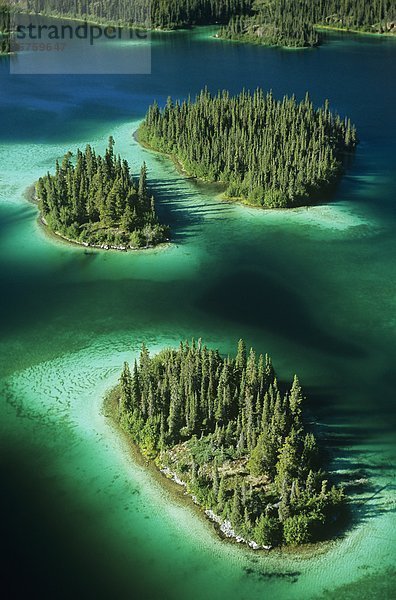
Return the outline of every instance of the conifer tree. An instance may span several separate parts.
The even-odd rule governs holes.
[[[243,522],[243,516],[241,498],[241,492],[238,486],[234,491],[230,516],[230,519],[232,523],[236,528],[240,528]]]
[[[129,366],[127,362],[124,362],[123,370],[120,379],[120,390],[121,394],[120,403],[120,407],[121,411],[127,411],[131,409],[132,382],[132,380]]]
[[[243,339],[241,339],[238,343],[237,354],[235,364],[236,368],[240,370],[241,371],[243,371],[246,367],[247,356],[246,345]]]
[[[226,488],[225,481],[224,477],[221,477],[219,487],[217,498],[217,510],[221,513],[222,513],[226,505],[227,496],[226,495]]]

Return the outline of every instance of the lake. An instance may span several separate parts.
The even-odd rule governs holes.
[[[214,39],[211,27],[192,31],[152,35],[152,73],[148,75],[9,75],[8,58],[0,58],[0,120],[1,406],[1,506],[7,542],[5,567],[17,597],[36,591],[44,597],[237,599],[394,598],[396,591],[394,556],[396,548],[395,502],[396,274],[396,205],[395,41],[368,36],[327,35],[327,43],[317,50],[291,51],[230,43]],[[368,480],[362,487],[352,488],[353,519],[346,533],[315,552],[258,554],[220,540],[194,507],[172,496],[147,470],[134,461],[102,412],[103,394],[116,382],[124,360],[133,360],[143,340],[152,351],[196,337],[225,353],[233,351],[240,336],[260,352],[270,352],[280,379],[290,381],[296,371],[308,397],[307,403],[332,451],[332,471],[352,482]],[[294,93],[301,99],[308,90],[315,105],[329,98],[331,107],[355,122],[360,140],[355,159],[330,203],[288,211],[259,211],[219,200],[217,188],[181,177],[171,162],[140,147],[132,136],[152,100],[193,95],[206,85],[212,90],[271,89],[276,97]],[[26,189],[67,151],[90,143],[103,152],[110,134],[136,173],[145,160],[161,218],[173,228],[171,247],[133,253],[87,252],[48,237],[37,223],[37,209],[26,201]],[[114,61],[129,60],[124,41],[104,47]]]

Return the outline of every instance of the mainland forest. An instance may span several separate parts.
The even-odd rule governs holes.
[[[30,12],[58,16],[68,16],[74,18],[88,19],[98,22],[109,22],[156,29],[173,29],[190,27],[196,25],[217,24],[221,26],[217,37],[274,45],[294,47],[315,46],[322,42],[322,37],[318,26],[322,26],[376,33],[396,33],[396,0],[301,0],[297,2],[293,0],[133,0],[99,0],[95,3],[88,0],[24,0],[16,4]]]
[[[0,54],[9,54],[11,45],[10,40],[10,15],[8,5],[2,0],[0,0]]]
[[[104,157],[99,155],[88,145],[83,153],[78,149],[74,165],[71,152],[66,153],[61,164],[57,161],[55,175],[48,173],[36,183],[36,197],[43,221],[51,231],[79,244],[121,249],[149,247],[168,240],[170,233],[169,228],[159,223],[155,207],[155,200],[150,194],[148,188],[146,164],[142,165],[139,178],[133,178],[127,161],[114,154],[114,139],[110,137],[109,144]]]
[[[88,0],[26,0],[27,9],[32,12],[40,12],[46,14],[85,18],[100,22],[113,22],[150,28],[173,29],[189,27],[195,25],[203,25],[211,23],[222,23],[226,24],[233,15],[248,12],[251,4],[251,0],[133,0],[99,0],[95,2]]]
[[[271,92],[266,94],[259,88],[253,93],[245,91],[232,98],[226,90],[213,95],[205,88],[193,101],[189,98],[183,102],[168,100],[163,110],[155,103],[151,106],[138,132],[139,141],[158,151],[171,155],[180,162],[187,173],[195,177],[227,184],[226,197],[240,199],[247,204],[267,208],[282,208],[293,207],[315,202],[323,192],[339,180],[343,172],[346,155],[354,151],[357,141],[356,129],[347,118],[343,119],[331,111],[327,100],[322,108],[315,109],[308,95],[299,103],[294,96],[276,100]]]
[[[228,532],[255,547],[270,547],[278,545],[296,545],[326,538],[341,514],[345,499],[342,489],[331,484],[323,466],[323,454],[304,410],[305,397],[296,375],[290,388],[278,383],[270,357],[256,354],[252,348],[248,353],[244,341],[240,339],[235,357],[222,357],[219,352],[194,341],[180,344],[178,349],[165,349],[152,357],[146,346],[142,347],[139,360],[131,367],[125,362],[115,394],[117,401],[117,416],[123,429],[146,457],[155,461],[158,467],[184,484],[196,503],[228,528]]]

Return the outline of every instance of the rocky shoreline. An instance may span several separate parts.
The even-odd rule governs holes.
[[[253,540],[248,540],[237,534],[232,527],[230,520],[224,520],[210,509],[205,509],[203,511],[210,521],[216,524],[218,531],[226,538],[232,539],[237,543],[243,543],[253,550],[271,550],[273,546],[262,546],[258,544]],[[168,467],[163,466],[159,469],[161,473],[165,475],[166,477],[182,487],[187,488],[187,484],[179,478],[177,474]],[[185,494],[191,497],[193,501],[196,505],[201,507],[195,496],[191,494],[186,490]]]
[[[131,251],[138,251],[156,248],[161,245],[167,244],[171,243],[169,238],[160,244],[154,245],[147,245],[143,247],[138,247],[134,248],[130,246],[119,245],[121,246],[106,244],[95,244],[88,242],[78,241],[68,237],[58,231],[53,231],[48,228],[48,225],[44,217],[40,215],[40,222],[46,229],[49,233],[69,243],[87,248],[90,248],[104,250],[114,250],[126,252]]]

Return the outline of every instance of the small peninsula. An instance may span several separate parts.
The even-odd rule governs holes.
[[[48,174],[37,181],[35,192],[42,220],[50,231],[70,241],[87,246],[124,250],[151,247],[163,242],[169,241],[170,231],[168,227],[159,223],[155,207],[155,201],[148,189],[146,164],[142,165],[139,178],[135,179],[132,175],[127,161],[114,154],[114,139],[110,136],[109,144],[104,157],[97,155],[89,144],[83,153],[78,149],[75,164],[71,162],[72,155],[70,151],[66,154],[61,165],[57,160],[55,175]]]
[[[314,27],[313,11],[314,9],[312,1],[308,0],[297,2],[293,0],[255,0],[250,3],[248,12],[235,14],[226,25],[222,26],[215,37],[224,39],[273,46],[296,48],[313,47],[321,44],[321,37]]]
[[[248,9],[245,13],[235,13],[228,23],[220,29],[216,37],[239,41],[294,48],[313,47],[322,44],[323,38],[320,27],[350,31],[383,34],[396,34],[396,5],[394,0],[326,0],[326,2],[317,2],[309,0],[251,0]]]
[[[117,419],[122,428],[147,459],[152,460],[162,472],[181,485],[212,521],[217,523],[223,535],[246,543],[254,549],[269,548],[280,545],[298,545],[325,539],[331,536],[345,502],[343,490],[329,483],[328,475],[323,471],[323,454],[304,414],[304,396],[297,376],[288,390],[278,383],[269,355],[257,356],[253,348],[248,353],[244,341],[240,339],[235,357],[222,357],[219,352],[194,341],[180,344],[178,349],[167,348],[152,357],[144,344],[139,357],[131,369],[125,362],[118,386],[112,394],[116,401]]]
[[[193,101],[189,99],[182,102],[169,100],[161,110],[156,102],[152,105],[138,131],[138,140],[149,148],[169,155],[179,162],[187,174],[204,180],[226,184],[226,198],[240,200],[249,205],[266,208],[291,208],[317,202],[342,177],[345,156],[353,152],[358,142],[355,126],[348,119],[330,111],[328,100],[321,108],[315,109],[308,95],[299,103],[294,96],[276,100],[271,92],[266,94],[259,88],[253,93],[244,91],[233,98],[226,90],[213,95],[205,88]]]

